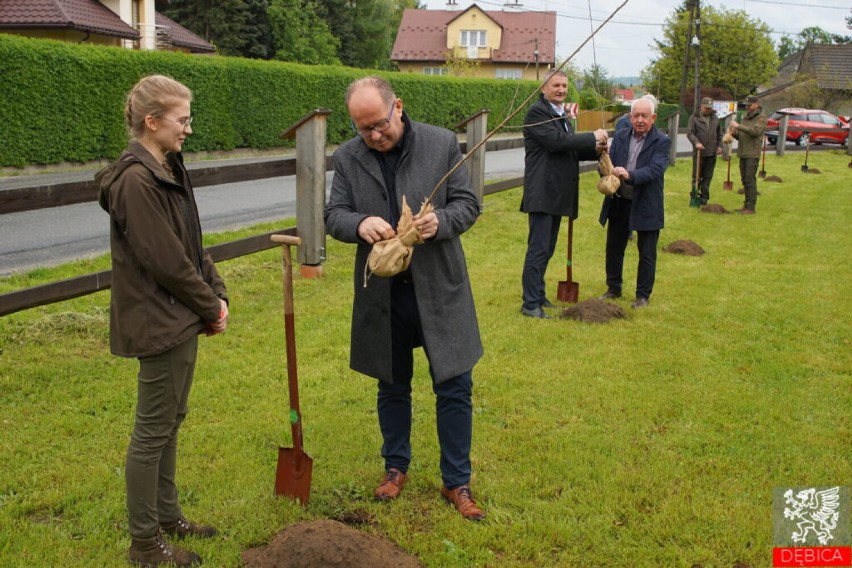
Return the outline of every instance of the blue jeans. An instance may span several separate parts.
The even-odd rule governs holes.
[[[393,284],[391,314],[392,328],[393,383],[378,381],[377,412],[383,440],[382,451],[386,469],[395,468],[407,473],[411,458],[410,436],[412,421],[411,383],[413,375],[413,349],[423,344],[420,324],[413,284]],[[436,384],[433,376],[432,387],[436,397],[437,430],[440,447],[440,467],[444,485],[450,489],[469,483],[471,472],[470,454],[472,435],[472,371],[460,375]]]

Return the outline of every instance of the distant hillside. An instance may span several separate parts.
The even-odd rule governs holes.
[[[641,85],[641,78],[638,76],[624,76],[622,77],[612,77],[611,80],[614,84],[622,84],[626,87]]]

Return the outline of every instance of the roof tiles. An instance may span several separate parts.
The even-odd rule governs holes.
[[[138,39],[140,34],[113,12],[96,0],[0,0],[0,29],[69,29],[129,39]]]

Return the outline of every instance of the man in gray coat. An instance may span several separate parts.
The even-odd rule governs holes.
[[[442,494],[466,519],[479,520],[485,516],[473,499],[469,485],[471,473],[470,453],[472,434],[472,369],[483,352],[460,235],[472,226],[480,212],[478,200],[471,187],[466,169],[462,166],[444,181],[431,199],[436,211],[414,220],[425,242],[414,247],[409,268],[396,276],[385,278],[371,275],[365,285],[365,265],[373,244],[393,237],[404,198],[416,210],[440,180],[462,157],[455,135],[448,130],[410,120],[403,110],[403,103],[383,78],[367,77],[354,81],[346,91],[346,104],[357,135],[339,147],[333,156],[335,173],[324,219],[329,233],[340,241],[357,244],[354,274],[354,296],[351,335],[350,368],[378,380],[377,410],[383,442],[385,477],[374,493],[378,500],[394,500],[405,486],[411,455],[410,437],[412,412],[411,391],[414,348],[422,346],[429,361],[433,390],[436,395],[437,428],[441,452]]]

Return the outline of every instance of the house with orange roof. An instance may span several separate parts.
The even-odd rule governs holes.
[[[505,79],[540,79],[555,63],[555,51],[556,13],[551,11],[539,12],[495,11],[484,10],[474,4],[462,11],[406,9],[403,14],[390,59],[397,64],[401,72],[435,75],[449,75],[460,74],[477,77]]]

